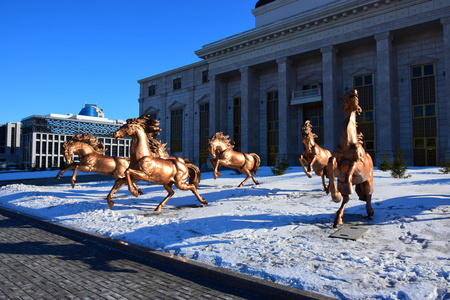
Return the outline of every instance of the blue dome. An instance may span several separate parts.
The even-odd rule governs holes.
[[[79,112],[79,116],[80,115],[95,117],[104,117],[103,111],[95,106],[95,105],[86,104],[84,108]]]
[[[98,114],[96,109],[92,106],[86,106],[80,111],[79,115],[83,115],[87,116],[98,117]]]

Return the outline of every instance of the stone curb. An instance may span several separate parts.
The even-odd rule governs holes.
[[[247,275],[212,266],[192,260],[136,245],[112,238],[103,236],[78,229],[76,229],[48,220],[42,218],[19,212],[0,206],[0,211],[13,216],[27,219],[43,226],[70,234],[93,241],[106,246],[132,254],[143,257],[181,269],[205,277],[205,276],[218,281],[221,281],[230,286],[267,296],[267,298],[292,300],[296,299],[315,300],[322,300],[337,299],[322,295],[289,287]]]

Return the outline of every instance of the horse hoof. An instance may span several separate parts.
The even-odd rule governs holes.
[[[159,206],[153,211],[157,212],[161,212],[161,210],[162,210],[160,206]]]
[[[341,194],[339,193],[337,194],[332,194],[332,200],[333,202],[337,203],[341,202],[342,198]]]
[[[108,203],[109,209],[112,209],[114,205],[114,201],[109,201]]]
[[[256,186],[257,185],[261,184],[259,182],[255,182]]]

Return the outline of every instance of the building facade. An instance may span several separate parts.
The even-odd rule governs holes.
[[[215,132],[222,131],[234,140],[239,151],[258,153],[265,165],[272,165],[277,154],[286,156],[292,164],[303,149],[300,132],[301,124],[307,119],[311,121],[319,145],[332,151],[337,143],[343,116],[343,106],[340,97],[353,87],[358,90],[363,113],[358,119],[358,128],[364,135],[364,146],[377,163],[383,156],[391,157],[398,144],[411,166],[436,166],[450,148],[450,2],[445,0],[321,0],[311,2],[295,0],[258,1],[252,13],[255,17],[255,28],[203,46],[196,53],[202,61],[139,80],[140,88],[140,113],[150,114],[161,121],[161,139],[168,144],[173,154],[191,158],[194,163],[204,166],[208,157],[206,141]]]
[[[78,115],[71,115],[51,114],[43,116],[35,115],[22,119],[22,126],[20,160],[21,165],[25,167],[48,168],[58,168],[65,165],[65,160],[62,147],[64,142],[70,140],[74,135],[82,133],[91,134],[96,137],[98,137],[98,141],[103,143],[107,150],[104,155],[124,157],[129,157],[130,138],[126,138],[116,141],[111,135],[125,123],[123,120],[109,120],[103,117],[103,112],[93,105],[86,105]],[[79,158],[75,156],[75,162]]]
[[[20,141],[21,123],[8,123],[4,125],[0,125],[0,167],[6,167],[17,166],[19,163],[20,145]]]

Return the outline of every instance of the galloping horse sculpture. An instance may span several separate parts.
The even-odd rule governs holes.
[[[188,158],[182,158],[175,156],[170,156],[167,151],[170,148],[165,148],[167,143],[162,144],[161,141],[149,136],[148,140],[150,149],[150,151],[154,154],[156,158],[175,159],[183,163],[185,163],[188,168],[189,172],[189,183],[194,184],[196,188],[198,188],[201,174],[200,169],[196,165],[192,164]]]
[[[328,161],[331,156],[331,152],[327,150],[322,148],[315,143],[314,139],[318,137],[317,135],[312,132],[312,126],[309,120],[306,120],[303,125],[301,131],[302,137],[302,141],[305,147],[305,149],[302,154],[298,158],[304,171],[309,178],[312,178],[311,170],[314,170],[315,174],[321,176],[323,185],[326,192],[328,193],[328,187],[325,181],[326,171]],[[307,165],[307,169],[305,168],[305,164]]]
[[[241,173],[248,176],[240,183],[238,187],[242,187],[249,178],[251,177],[255,184],[260,184],[254,177],[252,173],[257,175],[257,171],[260,165],[260,158],[257,154],[253,153],[248,154],[239,152],[232,150],[235,144],[229,140],[229,136],[224,136],[222,132],[216,132],[208,141],[208,148],[212,158],[210,162],[213,169],[213,175],[214,179],[221,175],[217,168],[221,165],[236,169]]]
[[[117,179],[126,177],[124,173],[129,166],[129,160],[124,158],[103,155],[105,151],[103,144],[97,141],[97,138],[90,134],[77,134],[70,140],[63,143],[63,152],[66,162],[69,166],[57,174],[56,179],[60,179],[60,176],[69,170],[74,169],[71,181],[71,185],[74,189],[77,172],[79,170],[85,173],[93,172],[99,174],[106,175],[110,175]],[[73,163],[72,156],[73,154],[77,154],[80,159],[80,163],[78,164]]]
[[[163,185],[168,194],[164,200],[156,207],[155,211],[160,211],[165,204],[174,194],[173,185],[182,190],[191,190],[200,202],[206,207],[207,201],[199,195],[195,184],[190,184],[187,182],[189,177],[189,170],[186,164],[178,159],[170,158],[158,158],[152,153],[150,149],[147,135],[149,123],[148,117],[142,117],[127,120],[127,123],[117,130],[113,135],[117,140],[125,136],[132,136],[136,143],[134,151],[135,161],[134,165],[130,165],[130,168],[125,171],[126,181],[128,184],[129,190],[136,198],[139,194],[132,183],[141,180],[159,185]],[[123,178],[116,181],[113,189],[123,183]],[[113,208],[114,202],[107,198],[109,207]]]
[[[364,149],[362,145],[362,135],[357,133],[356,115],[361,114],[362,110],[359,103],[357,90],[353,89],[341,98],[344,102],[344,121],[340,136],[339,143],[334,150],[328,164],[327,170],[327,174],[329,178],[329,190],[333,201],[339,203],[343,197],[343,203],[336,214],[333,226],[335,228],[342,223],[343,212],[349,200],[349,195],[353,193],[353,185],[356,185],[356,189],[359,199],[366,202],[366,211],[369,218],[375,214],[371,204],[371,200],[373,191],[373,162],[371,157]],[[337,190],[335,183],[335,177],[337,177]]]

